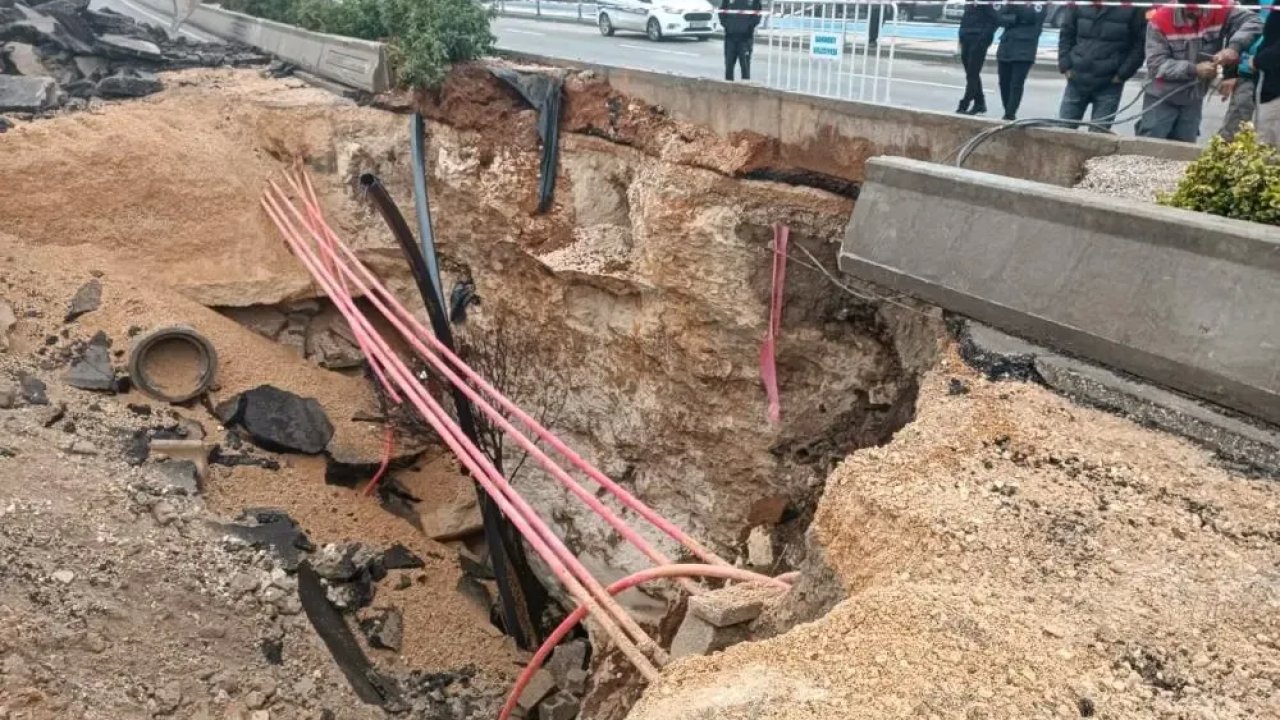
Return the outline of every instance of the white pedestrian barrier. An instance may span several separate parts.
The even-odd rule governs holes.
[[[763,53],[765,63],[764,84],[773,88],[840,99],[884,103],[891,102],[892,76],[899,15],[898,3],[867,0],[772,0],[757,38],[757,59]],[[872,43],[872,23],[882,24],[877,34],[884,41]]]

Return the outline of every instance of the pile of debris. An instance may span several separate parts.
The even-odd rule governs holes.
[[[83,109],[91,98],[129,98],[149,95],[163,89],[154,73],[160,70],[264,63],[270,58],[246,46],[193,42],[181,36],[170,38],[164,29],[138,23],[131,18],[108,10],[88,10],[88,0],[37,0],[30,5],[8,0],[0,1],[0,111],[36,115],[63,108]]]

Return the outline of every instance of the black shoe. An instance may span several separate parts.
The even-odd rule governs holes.
[[[988,112],[987,106],[983,103],[979,102],[974,104],[974,106],[970,110],[968,114],[973,115],[984,115]]]
[[[1002,117],[1002,121],[1011,122],[1016,120],[1016,116],[1007,113]]]
[[[955,113],[964,115],[971,114],[971,109],[970,111],[972,101],[968,100],[963,100],[959,103]]]

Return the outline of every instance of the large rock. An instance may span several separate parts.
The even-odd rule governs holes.
[[[234,400],[232,405],[220,409],[224,423],[228,425],[238,425],[244,429],[253,443],[265,449],[276,452],[290,452],[315,455],[323,452],[333,436],[334,430],[323,409],[315,399],[302,397],[270,385],[263,385],[243,393]]]
[[[124,59],[136,59],[157,62],[164,60],[164,56],[159,46],[152,42],[138,38],[115,34],[105,34],[97,37],[97,43],[103,54],[109,57]]]
[[[50,77],[26,77],[10,75],[0,75],[0,112],[15,112],[38,113],[57,106],[59,97],[58,86]]]
[[[4,45],[0,52],[4,57],[6,63],[11,70],[18,75],[33,77],[44,77],[50,74],[42,64],[34,46],[26,43],[11,42]]]
[[[106,98],[132,98],[141,97],[159,92],[163,89],[161,82],[151,73],[132,71],[122,71],[114,75],[102,79],[97,85],[96,89],[99,96]]]
[[[25,19],[0,26],[0,42],[19,41],[38,46],[57,49],[79,54],[92,54],[92,46],[71,33],[55,18],[42,15],[28,10]]]

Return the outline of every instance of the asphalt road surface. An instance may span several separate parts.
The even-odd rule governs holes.
[[[722,46],[719,40],[698,41],[682,39],[653,43],[639,34],[619,34],[611,38],[603,37],[593,26],[506,17],[498,17],[493,26],[500,48],[580,61],[705,78],[723,78]],[[953,112],[964,90],[964,75],[958,61],[895,58],[888,103],[911,108]],[[1065,81],[1049,72],[1034,72],[1028,80],[1018,117],[1056,117]],[[778,67],[792,67],[792,83],[802,91],[810,84],[808,52],[789,52],[780,47],[772,51],[759,40],[753,61],[753,78],[764,85],[771,54]],[[1215,97],[1206,102],[1202,127],[1202,141],[1220,128],[1227,105]],[[989,62],[983,73],[990,118],[1002,116],[994,62]],[[843,88],[871,85],[870,72],[845,72],[840,81]],[[1131,81],[1127,86],[1123,105],[1139,96],[1139,82]],[[1133,135],[1132,123],[1116,127],[1117,132]],[[1140,110],[1140,99],[1129,112]]]

